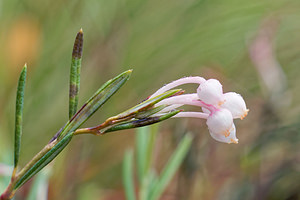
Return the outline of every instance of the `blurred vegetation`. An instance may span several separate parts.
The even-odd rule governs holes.
[[[192,132],[194,137],[192,148],[178,175],[173,179],[162,199],[299,199],[300,177],[299,149],[300,89],[300,59],[299,14],[300,2],[292,0],[239,1],[235,0],[185,0],[161,1],[115,0],[46,0],[42,1],[30,0],[0,1],[0,91],[0,159],[2,163],[13,165],[13,134],[15,94],[19,72],[26,61],[28,65],[28,70],[24,112],[24,129],[20,163],[24,164],[47,143],[68,118],[68,78],[72,47],[75,35],[82,26],[85,36],[79,105],[86,101],[106,80],[129,68],[134,70],[132,77],[126,84],[87,124],[95,125],[107,118],[141,101],[165,83],[184,76],[197,75],[207,78],[217,78],[223,83],[224,91],[235,91],[242,94],[250,109],[249,117],[236,124],[239,145],[228,145],[219,143],[210,138],[204,122],[196,119],[183,120],[177,119],[169,120],[161,125],[156,144],[157,148],[155,163],[158,171],[164,166],[183,133]],[[102,137],[88,136],[75,137],[70,146],[58,158],[53,165],[49,185],[49,199],[125,199],[122,183],[122,158],[127,147],[133,146],[134,134],[130,131],[123,131]],[[284,79],[272,78],[272,66],[264,72],[265,57],[261,58],[262,64],[249,55],[253,43],[264,37],[269,38],[267,45],[271,46],[273,63],[280,64],[273,69],[281,68]],[[266,77],[274,81],[273,87],[285,85],[274,97],[274,91],[265,83]],[[30,186],[30,182],[19,195],[20,200]],[[264,46],[262,46],[257,54],[264,55]],[[185,86],[184,89],[191,92],[194,87]]]

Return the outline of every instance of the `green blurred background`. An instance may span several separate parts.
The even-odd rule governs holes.
[[[24,130],[21,154],[21,163],[25,164],[33,155],[41,149],[68,119],[68,86],[72,47],[76,33],[82,28],[84,32],[84,43],[81,85],[79,101],[81,105],[108,79],[128,69],[134,70],[131,78],[119,92],[87,122],[86,126],[98,124],[107,118],[132,106],[144,99],[164,84],[179,78],[192,75],[219,79],[223,84],[224,92],[235,91],[243,95],[250,110],[248,117],[244,121],[236,121],[237,135],[240,141],[238,145],[229,145],[216,142],[209,135],[204,121],[195,119],[171,119],[159,125],[160,134],[157,139],[156,166],[158,171],[168,158],[180,136],[186,132],[192,132],[194,139],[193,146],[182,167],[161,199],[299,199],[300,177],[300,115],[300,78],[300,1],[292,0],[254,0],[250,1],[230,0],[172,0],[118,0],[0,0],[0,106],[0,159],[2,163],[12,164],[15,93],[19,72],[26,61],[28,65],[28,74],[25,98],[24,119]],[[56,160],[52,167],[49,188],[49,199],[93,199],[102,200],[124,199],[121,172],[121,162],[126,149],[133,146],[134,138],[134,131],[122,131],[101,137],[89,136],[76,136],[69,146]],[[183,86],[189,92],[193,92],[197,86]],[[21,200],[30,183],[18,194]]]

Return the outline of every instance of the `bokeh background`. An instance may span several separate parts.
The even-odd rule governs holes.
[[[300,177],[300,38],[300,1],[290,0],[254,0],[250,1],[230,0],[151,0],[42,0],[0,0],[0,161],[8,165],[13,163],[13,143],[15,94],[18,76],[24,63],[28,63],[28,72],[25,101],[24,120],[24,130],[21,154],[21,163],[25,164],[33,155],[41,149],[68,119],[68,86],[72,47],[76,33],[82,28],[84,32],[84,46],[80,95],[79,102],[83,103],[108,79],[128,69],[134,70],[131,78],[121,90],[87,122],[86,126],[98,124],[107,118],[124,110],[143,100],[164,84],[179,78],[192,75],[219,79],[223,84],[224,91],[235,91],[243,95],[250,110],[246,119],[236,121],[237,135],[240,141],[238,145],[229,145],[216,142],[210,137],[204,121],[196,119],[171,119],[159,124],[155,165],[158,172],[170,155],[182,134],[190,131],[194,136],[193,145],[180,170],[174,178],[161,199],[299,199]],[[134,146],[135,135],[134,130],[114,133],[102,137],[88,136],[77,136],[50,167],[51,174],[49,182],[49,199],[92,199],[103,200],[124,199],[121,164],[125,150]],[[19,193],[19,199],[25,199],[30,183]],[[190,92],[195,91],[196,85],[182,87]],[[188,106],[185,110],[194,109]]]

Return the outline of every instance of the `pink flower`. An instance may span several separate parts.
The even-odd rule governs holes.
[[[199,99],[208,104],[217,105],[221,105],[223,102],[223,91],[222,86],[218,80],[214,79],[210,79],[206,81],[199,85],[197,92]]]
[[[191,105],[201,107],[204,112],[181,112],[173,117],[189,117],[207,119],[206,123],[208,127],[210,134],[215,140],[226,143],[238,143],[238,139],[236,137],[236,129],[232,119],[240,118],[243,119],[247,114],[249,110],[247,108],[244,100],[241,95],[234,92],[223,93],[222,85],[218,80],[214,79],[205,80],[203,77],[185,77],[172,82],[157,90],[150,98],[161,94],[180,85],[190,83],[194,83],[199,85],[196,93],[186,94],[170,97],[159,102],[154,106],[164,105],[168,106],[159,112],[158,115],[185,105]]]
[[[246,105],[244,100],[241,95],[234,92],[228,92],[228,93],[223,94],[224,102],[221,106],[222,108],[226,108],[227,109],[231,112],[234,119],[238,118],[242,119],[246,117],[249,111],[250,110],[246,108]]]
[[[232,115],[230,111],[226,109],[220,109],[210,114],[208,118],[206,123],[210,132],[218,134],[223,135],[226,137],[228,137],[229,136],[231,131],[232,131],[233,119]]]

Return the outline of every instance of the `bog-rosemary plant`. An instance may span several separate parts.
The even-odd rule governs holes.
[[[130,77],[132,70],[126,71],[108,81],[99,88],[92,97],[91,96],[81,108],[77,111],[80,82],[80,76],[83,42],[83,32],[82,29],[77,34],[73,48],[70,72],[69,97],[69,119],[65,124],[52,138],[48,144],[38,153],[22,168],[18,165],[21,143],[24,96],[27,66],[25,65],[20,76],[17,90],[16,105],[14,161],[14,169],[12,174],[10,183],[0,197],[0,200],[8,200],[12,198],[17,190],[31,178],[47,165],[67,146],[74,136],[81,134],[85,134],[102,135],[111,132],[151,125],[162,121],[172,117],[194,117],[207,119],[207,123],[211,136],[219,141],[229,143],[237,143],[233,118],[244,118],[247,114],[248,110],[242,97],[235,93],[227,93],[223,94],[222,87],[218,81],[213,79],[207,80],[201,77],[189,77],[178,80],[166,85],[158,90],[144,101],[127,110],[109,118],[99,125],[92,127],[84,128],[80,128],[89,118],[121,88]],[[171,89],[186,83],[197,83],[199,86],[196,93],[192,94],[186,94],[180,89]],[[160,183],[160,187],[155,187],[152,199],[156,199],[162,191],[169,179],[170,175],[166,175]],[[194,105],[202,107],[203,112],[183,112],[177,108],[186,105]],[[174,164],[179,163],[175,153]],[[184,153],[179,152],[180,157],[182,161]],[[171,174],[174,172],[166,170],[166,174]],[[187,145],[183,145],[185,146],[182,151],[186,152]],[[131,158],[129,154],[127,160],[130,162]]]

